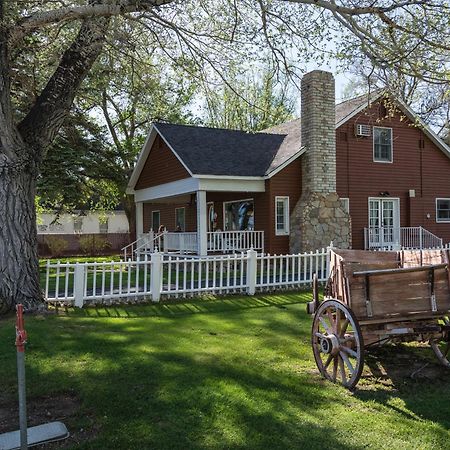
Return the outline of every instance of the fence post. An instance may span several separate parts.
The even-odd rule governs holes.
[[[152,302],[159,302],[161,294],[162,286],[162,255],[159,253],[152,253],[151,256],[151,286],[150,286]]]
[[[253,248],[247,251],[247,291],[248,295],[254,295],[256,291],[257,271],[257,253]]]
[[[74,273],[74,306],[79,308],[83,308],[84,298],[84,291],[85,285],[84,287],[85,273],[85,265],[77,262],[75,266]]]

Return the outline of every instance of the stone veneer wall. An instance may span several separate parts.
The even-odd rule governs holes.
[[[306,147],[306,151],[302,158],[302,195],[291,216],[290,249],[291,253],[314,250],[328,246],[332,240],[336,247],[347,248],[351,247],[351,220],[336,192],[335,93],[334,79],[331,73],[317,70],[305,75],[302,80],[301,91],[301,144]]]

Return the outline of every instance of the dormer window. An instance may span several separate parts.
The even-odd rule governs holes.
[[[392,144],[392,128],[375,127],[373,129],[373,158],[374,162],[392,163],[393,159]]]

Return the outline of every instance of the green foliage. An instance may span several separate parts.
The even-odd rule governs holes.
[[[80,236],[79,241],[80,249],[84,254],[89,255],[95,255],[104,251],[111,248],[111,244],[105,237],[93,234],[89,235]]]
[[[67,248],[68,247],[68,243],[64,238],[55,236],[46,236],[44,240],[45,244],[48,246],[50,253],[52,257],[62,256]]]
[[[270,67],[265,70],[252,76],[235,73],[229,80],[218,89],[208,91],[206,95],[206,114],[205,123],[209,126],[221,128],[236,129],[254,132],[260,131],[285,122],[292,119],[295,111],[296,96],[287,78],[277,82],[275,71]]]

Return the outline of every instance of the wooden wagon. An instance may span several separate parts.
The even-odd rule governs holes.
[[[352,389],[357,383],[363,370],[365,351],[371,347],[389,342],[404,342],[419,341],[429,343],[440,362],[449,368],[450,304],[449,252],[445,250],[420,250],[381,252],[333,249],[330,253],[330,273],[325,289],[324,299],[320,302],[316,276],[313,288],[313,301],[308,304],[308,313],[313,314],[312,345],[315,360],[322,375],[333,382],[338,382]]]

